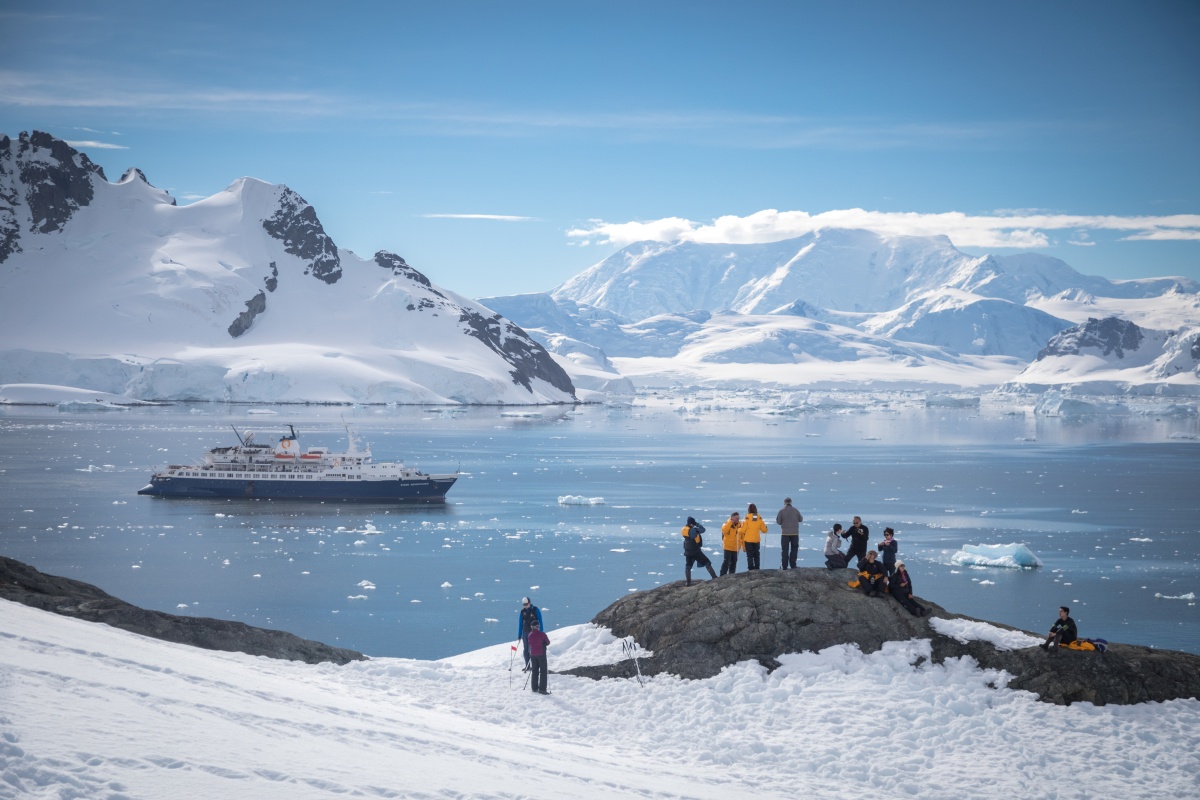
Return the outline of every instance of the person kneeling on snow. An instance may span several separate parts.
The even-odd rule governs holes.
[[[859,579],[860,587],[865,594],[872,597],[882,597],[885,586],[886,575],[881,563],[876,560],[878,554],[875,550],[871,550],[866,553],[866,558],[859,562]]]
[[[1056,653],[1060,645],[1066,645],[1075,641],[1078,634],[1076,623],[1069,615],[1069,608],[1065,606],[1059,608],[1059,616],[1050,629],[1046,642],[1040,645],[1041,649]],[[1053,650],[1050,649],[1053,644]]]

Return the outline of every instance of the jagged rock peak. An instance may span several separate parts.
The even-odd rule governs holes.
[[[324,230],[313,208],[298,194],[286,186],[281,186],[277,206],[272,216],[261,223],[269,235],[283,242],[287,252],[308,262],[305,272],[328,284],[336,283],[343,274],[336,245]]]
[[[377,265],[391,271],[393,275],[406,277],[415,282],[428,288],[432,288],[431,282],[422,273],[408,265],[402,257],[388,251],[380,250],[374,256],[374,260]]]
[[[1089,318],[1087,322],[1067,329],[1052,337],[1036,357],[1038,361],[1051,356],[1076,355],[1089,348],[1099,350],[1104,357],[1114,354],[1119,358],[1124,358],[1125,352],[1137,351],[1145,337],[1141,328],[1133,322],[1115,317],[1109,317],[1103,319]]]

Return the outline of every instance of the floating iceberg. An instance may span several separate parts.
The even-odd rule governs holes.
[[[1012,543],[995,545],[963,545],[961,550],[951,556],[951,563],[958,565],[969,566],[1012,568],[1035,568],[1043,565],[1039,558],[1023,544]]]
[[[567,495],[558,497],[557,501],[559,505],[601,505],[606,502],[603,497],[591,497],[591,498],[580,496]]]
[[[1195,601],[1195,593],[1190,592],[1185,594],[1176,596],[1167,596],[1157,592],[1154,597],[1161,599]]]

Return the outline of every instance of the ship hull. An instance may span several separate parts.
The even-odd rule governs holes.
[[[149,484],[138,491],[139,495],[186,498],[220,498],[400,503],[429,504],[444,503],[446,494],[456,481],[457,476],[427,476],[417,479],[362,480],[340,481],[267,479],[246,480],[238,478],[222,479],[155,475]]]

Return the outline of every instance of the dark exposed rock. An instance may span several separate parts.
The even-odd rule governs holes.
[[[630,637],[655,655],[639,660],[642,674],[668,673],[691,679],[707,678],[740,661],[756,660],[773,671],[781,654],[818,650],[841,644],[855,644],[866,654],[880,650],[885,642],[915,639],[931,639],[933,662],[969,655],[984,668],[1002,669],[1014,676],[1008,686],[1033,692],[1043,701],[1059,704],[1086,701],[1102,706],[1200,696],[1200,655],[1115,644],[1106,653],[1063,651],[1051,655],[1036,647],[1012,651],[997,650],[991,643],[976,641],[964,643],[938,633],[930,624],[931,618],[970,619],[922,599],[917,601],[930,610],[924,618],[911,615],[890,597],[872,598],[847,588],[850,570],[801,569],[746,572],[711,580],[701,580],[688,587],[681,581],[621,598],[597,615],[592,622],[611,629],[618,638]],[[595,678],[632,676],[637,666],[629,662],[573,669],[565,673]]]
[[[360,653],[301,638],[287,632],[258,628],[238,622],[208,618],[185,617],[139,608],[109,595],[95,586],[70,579],[45,574],[26,564],[0,556],[0,597],[36,608],[92,622],[100,622],[144,636],[212,650],[236,652],[313,664],[327,662],[342,664],[367,658]]]
[[[264,277],[264,281],[267,291],[273,293],[276,289],[278,285],[278,270],[276,262],[272,261],[270,264],[270,277]]]
[[[228,328],[228,332],[233,338],[237,338],[247,331],[253,323],[254,319],[266,309],[266,295],[265,291],[259,291],[253,298],[245,303],[246,307]]]
[[[390,252],[381,250],[375,254],[374,260],[377,265],[391,271],[393,275],[405,277],[414,282],[430,290],[439,297],[444,297],[442,293],[433,288],[431,282],[422,273],[408,265],[403,258]]]
[[[1053,336],[1038,354],[1036,360],[1041,360],[1049,356],[1078,355],[1085,349],[1097,349],[1105,356],[1115,353],[1119,359],[1124,357],[1126,351],[1137,351],[1144,337],[1143,332],[1135,323],[1115,317],[1109,317],[1101,320],[1091,318],[1084,324],[1071,327]]]
[[[94,195],[92,175],[105,179],[103,170],[84,154],[75,150],[65,142],[41,131],[35,131],[31,134],[21,133],[16,158],[21,182],[25,188],[25,199],[31,215],[31,232],[46,233],[60,230],[78,208],[89,205]]]
[[[528,390],[532,390],[532,380],[537,377],[564,392],[574,396],[574,387],[568,375],[540,344],[531,339],[526,332],[497,313],[489,317],[463,309],[459,319],[468,334],[480,340],[514,367],[510,373],[514,382]]]
[[[314,209],[301,197],[287,187],[283,187],[275,213],[261,224],[268,234],[284,243],[286,252],[309,262],[305,272],[329,284],[335,283],[340,279],[342,272],[336,245],[323,229]]]
[[[92,175],[104,178],[103,170],[65,142],[41,131],[22,132],[15,143],[7,135],[0,137],[0,264],[13,253],[23,251],[20,242],[20,221],[16,210],[23,203],[29,214],[29,232],[34,233],[49,233],[60,230],[79,208],[89,205],[94,195]]]

